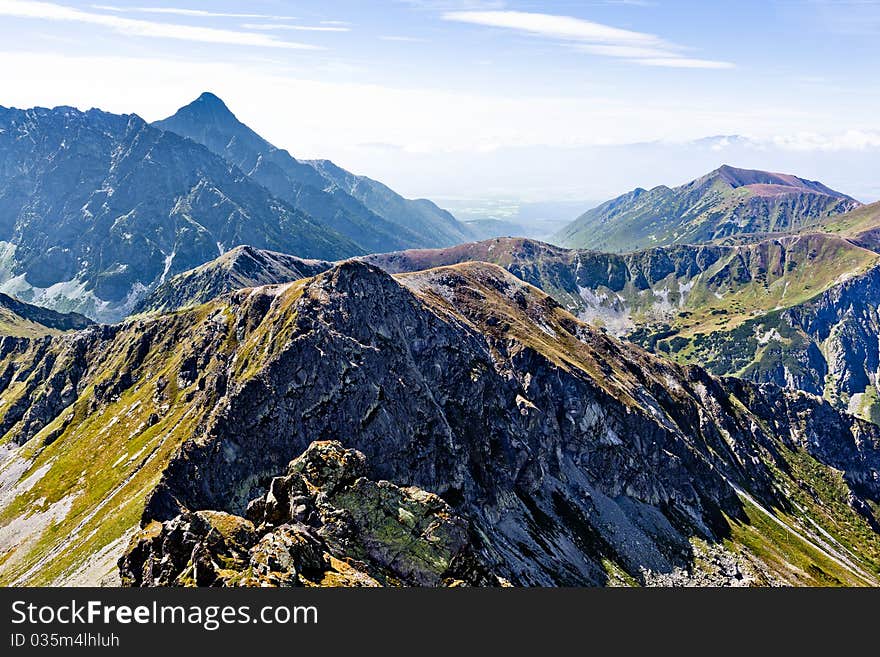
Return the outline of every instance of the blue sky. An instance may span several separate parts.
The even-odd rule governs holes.
[[[459,198],[525,195],[530,199],[601,198],[631,186],[682,182],[713,158],[691,158],[681,144],[712,135],[744,135],[752,146],[742,165],[804,164],[803,176],[828,172],[846,182],[847,162],[858,162],[851,188],[880,196],[863,169],[866,156],[880,152],[880,85],[876,84],[880,52],[880,0],[774,0],[726,2],[648,0],[542,1],[493,0],[281,1],[224,2],[113,0],[41,2],[0,0],[0,106],[71,105],[161,118],[207,89],[219,94],[241,118],[278,145],[301,157],[328,157],[353,170],[380,178],[411,195]],[[675,144],[675,161],[661,171],[625,172],[631,143]],[[613,151],[614,173],[597,164],[596,151]],[[560,154],[568,167],[559,171]]]

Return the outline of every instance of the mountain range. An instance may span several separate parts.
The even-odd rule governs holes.
[[[880,585],[880,204],[866,206],[816,181],[724,166],[683,187],[637,190],[588,212],[560,233],[575,249],[517,236],[472,241],[485,226],[466,226],[429,201],[405,199],[376,181],[349,173],[328,161],[298,160],[242,124],[219,98],[208,92],[163,121],[67,108],[0,111],[0,585],[242,586],[655,586]]]
[[[818,224],[829,217],[856,209],[860,204],[854,199],[814,181],[809,181],[791,175],[741,169],[726,165],[681,187],[658,186],[650,190],[639,188],[588,211],[560,231],[550,240],[565,246],[615,252],[632,251],[657,246],[703,243],[735,236],[791,232]]]
[[[494,263],[548,293],[583,321],[684,364],[699,364],[718,375],[736,376],[760,383],[767,382],[817,395],[865,419],[880,420],[878,385],[880,297],[875,286],[880,276],[880,255],[834,233],[797,233],[740,245],[678,245],[619,255],[567,249],[524,239],[499,239],[447,248],[365,256],[365,260],[395,274],[476,260]],[[857,221],[843,215],[841,226]],[[867,229],[860,221],[858,231]]]
[[[438,246],[466,239],[466,227],[428,201],[406,201],[376,181],[353,176],[327,162],[302,163],[268,144],[236,120],[219,99],[207,93],[166,121],[153,126],[135,115],[114,115],[94,109],[84,112],[68,107],[0,110],[0,291],[61,312],[77,311],[99,321],[117,321],[132,311],[142,297],[172,276],[209,261],[233,247],[245,244],[310,258],[338,259],[374,251],[416,246]],[[166,128],[173,125],[186,134],[196,121],[204,121],[203,131],[190,133],[208,146]]]
[[[382,184],[366,177],[352,174],[327,160],[301,161],[294,158],[285,150],[277,148],[239,121],[223,102],[213,94],[206,92],[170,117],[154,124],[159,127],[190,138],[232,163],[275,195],[352,239],[366,252],[394,250],[424,246],[447,246],[473,238],[467,228],[448,213],[427,200],[407,200]]]
[[[6,584],[92,583],[237,585],[312,584],[655,585],[879,584],[880,534],[876,532],[880,430],[812,396],[710,375],[698,367],[682,368],[583,324],[548,296],[492,264],[471,263],[393,277],[365,263],[347,262],[305,281],[234,292],[189,310],[79,331],[74,337],[0,344],[5,459],[0,469],[0,581]]]

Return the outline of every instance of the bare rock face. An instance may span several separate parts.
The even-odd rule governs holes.
[[[375,482],[365,478],[366,456],[335,442],[314,442],[305,453],[291,462],[285,476],[273,478],[265,495],[250,501],[246,518],[218,511],[187,512],[163,523],[151,522],[135,537],[119,564],[123,583],[132,586],[288,586],[320,585],[369,586],[392,585],[438,586],[449,585],[497,586],[503,583],[479,562],[470,543],[467,522],[453,512],[448,504],[435,495],[414,487],[402,488],[386,481]]]

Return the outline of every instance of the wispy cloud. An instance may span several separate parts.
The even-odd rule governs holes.
[[[501,9],[505,7],[506,3],[504,0],[395,0],[401,4],[405,4],[420,9],[439,11],[470,10],[480,10]]]
[[[271,35],[257,33],[134,19],[79,10],[68,6],[45,2],[35,2],[28,0],[0,0],[0,16],[5,16],[50,21],[82,23],[99,26],[127,36],[170,39],[186,41],[218,44],[304,50],[315,50],[321,47],[308,44],[285,41]]]
[[[288,16],[281,16],[252,13],[232,13],[183,8],[167,7],[123,7],[111,5],[92,4],[91,8],[99,10],[120,13],[161,14],[194,17],[225,18],[252,19],[291,20],[296,20],[296,17]]]
[[[426,42],[426,39],[415,37],[406,36],[388,35],[383,35],[378,38],[383,41],[400,42],[421,43]]]
[[[831,135],[825,135],[808,132],[803,132],[791,135],[773,137],[772,142],[777,147],[800,151],[845,151],[875,149],[880,148],[880,133],[856,130],[851,130],[841,134]]]
[[[604,0],[604,4],[613,5],[622,5],[643,7],[647,7],[656,6],[657,2],[650,0]]]
[[[733,63],[689,57],[684,47],[669,42],[656,35],[617,28],[599,23],[569,16],[513,11],[456,11],[443,14],[445,20],[512,30],[532,35],[558,40],[574,46],[578,50],[601,56],[625,59],[640,65],[679,68],[696,68],[713,69],[734,68]]]
[[[342,26],[332,25],[322,25],[316,26],[275,23],[246,23],[241,26],[245,29],[263,31],[294,31],[317,32],[350,32],[351,28]]]

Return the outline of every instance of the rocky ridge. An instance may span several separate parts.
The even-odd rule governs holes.
[[[0,473],[0,580],[7,583],[94,582],[108,576],[132,533],[174,522],[192,523],[195,512],[219,512],[241,517],[314,441],[335,440],[366,455],[366,480],[420,489],[440,497],[467,525],[474,554],[489,572],[516,585],[651,584],[666,576],[694,581],[812,584],[875,584],[880,554],[876,517],[880,483],[880,429],[839,412],[815,396],[710,376],[699,368],[672,365],[582,324],[546,295],[491,264],[467,264],[394,278],[369,265],[349,261],[309,280],[236,292],[189,310],[49,339],[0,342],[0,403],[4,450]]]

